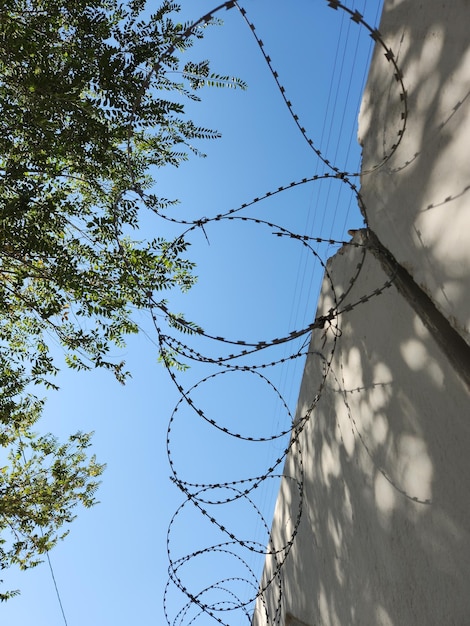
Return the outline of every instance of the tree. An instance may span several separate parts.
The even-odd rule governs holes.
[[[0,446],[4,451],[0,465],[0,570],[16,564],[23,569],[37,565],[40,561],[40,556],[51,549],[58,541],[67,535],[68,530],[62,528],[74,520],[73,510],[79,504],[89,508],[96,502],[95,493],[99,484],[97,480],[104,470],[104,465],[97,463],[95,456],[87,457],[86,451],[89,446],[92,434],[77,433],[69,437],[68,443],[60,444],[51,434],[39,436],[32,430],[42,412],[44,402],[26,391],[26,381],[11,369],[3,353],[0,357],[0,378],[3,382],[0,392]],[[17,594],[17,590],[0,593],[0,600],[4,601]]]
[[[139,331],[131,312],[148,306],[150,298],[157,301],[156,292],[174,287],[186,290],[194,283],[193,264],[183,257],[188,245],[182,238],[170,243],[159,237],[145,242],[133,240],[142,209],[158,211],[172,203],[153,194],[152,169],[168,165],[177,166],[190,152],[201,154],[193,141],[219,137],[216,131],[199,127],[185,117],[183,99],[199,100],[195,91],[205,84],[245,87],[240,80],[211,74],[208,61],[180,63],[179,58],[203,32],[208,22],[192,27],[174,22],[170,16],[180,8],[168,0],[146,20],[141,17],[146,0],[130,0],[124,5],[114,0],[3,0],[0,17],[0,389],[4,445],[17,445],[1,480],[0,531],[7,527],[27,539],[16,539],[11,549],[0,551],[0,567],[17,561],[23,568],[36,562],[35,556],[53,545],[59,527],[71,520],[69,511],[79,500],[90,506],[102,466],[85,459],[90,435],[75,435],[65,448],[50,438],[35,437],[31,431],[43,405],[32,392],[32,384],[54,387],[53,378],[58,369],[49,347],[50,336],[58,339],[65,351],[67,364],[74,369],[107,368],[123,383],[127,375],[124,363],[108,357],[112,346],[123,347],[126,335]],[[52,496],[62,484],[66,499],[55,510]],[[33,456],[26,459],[25,446]]]
[[[95,492],[99,484],[97,480],[105,466],[97,463],[94,455],[88,459],[85,451],[90,445],[91,433],[85,434],[79,432],[70,436],[67,443],[59,444],[51,434],[39,437],[28,430],[21,433],[17,431],[12,433],[17,441],[8,458],[9,464],[0,468],[0,561],[2,569],[14,564],[23,569],[35,566],[41,562],[40,556],[51,549],[57,542],[69,533],[61,528],[71,523],[75,517],[73,511],[78,503],[89,508],[96,503]],[[17,594],[17,590],[0,593],[0,600],[4,601]]]

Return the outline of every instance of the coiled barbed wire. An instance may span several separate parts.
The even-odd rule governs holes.
[[[376,45],[381,47],[391,70],[400,106],[395,139],[378,162],[362,172],[341,170],[322,151],[308,134],[291,102],[262,40],[244,8],[235,1],[224,2],[199,19],[182,34],[182,38],[190,37],[200,25],[210,23],[219,11],[236,9],[252,33],[262,56],[288,111],[302,137],[328,171],[282,185],[240,205],[210,217],[200,217],[194,220],[178,219],[153,206],[153,211],[162,218],[185,228],[174,241],[174,248],[201,230],[207,240],[207,226],[225,223],[243,223],[269,230],[273,237],[295,241],[321,266],[333,300],[328,314],[319,316],[311,323],[280,336],[253,340],[219,335],[170,312],[168,305],[149,294],[149,305],[163,361],[180,397],[170,418],[167,433],[167,451],[172,480],[185,498],[171,519],[167,535],[169,578],[164,594],[164,610],[168,625],[193,624],[206,615],[214,622],[227,626],[235,612],[250,623],[254,603],[258,598],[267,624],[280,624],[283,590],[282,569],[295,539],[302,515],[304,486],[301,434],[313,415],[330,373],[338,339],[341,335],[341,315],[382,294],[393,283],[391,279],[348,304],[343,303],[361,272],[368,247],[358,242],[311,236],[294,232],[279,224],[247,214],[246,210],[257,208],[260,203],[299,186],[329,180],[336,180],[352,194],[366,219],[367,209],[353,178],[373,172],[384,165],[397,150],[406,128],[408,114],[407,97],[402,74],[393,53],[378,30],[367,23],[360,12],[349,8],[339,0],[323,0],[333,11],[342,11],[356,25],[365,29]],[[264,470],[256,476],[208,482],[187,479],[181,475],[174,451],[174,430],[186,411],[191,423],[203,423],[233,441],[253,446],[278,440],[280,449]],[[234,374],[252,376],[273,394],[288,420],[277,432],[258,435],[242,433],[238,427],[225,425],[216,417],[211,417],[195,397],[203,387]],[[253,497],[262,484],[281,479],[283,464],[288,454],[295,455],[297,474],[282,477],[295,484],[298,498],[291,511],[287,538],[281,542],[270,534],[270,526]],[[286,400],[267,375],[269,369],[307,356],[320,362],[323,373],[312,395],[313,401],[294,419]],[[361,247],[362,256],[347,287],[339,292],[326,263],[313,244]],[[266,541],[262,543],[241,535],[233,528],[234,516],[225,521],[219,510],[247,504],[262,528]],[[211,545],[195,546],[180,554],[182,548],[174,536],[188,511],[197,512],[199,521],[191,525],[189,534],[197,535],[197,524],[207,525],[215,536]],[[201,363],[210,368],[208,374],[186,389],[175,365],[183,367],[192,362]],[[327,353],[309,351],[309,336],[314,332],[333,335]],[[260,585],[259,574],[249,565],[249,555],[254,553],[268,559],[271,566]],[[214,575],[206,585],[201,559],[219,563],[220,577]],[[200,583],[198,589],[189,588],[185,574],[192,566],[198,568]],[[263,596],[269,586],[275,588],[276,605],[273,612]],[[170,597],[176,588],[182,603],[175,612]],[[332,372],[350,415],[345,392],[337,374]],[[279,346],[291,348],[291,353],[279,355]],[[136,189],[145,204],[150,204],[144,191]],[[371,455],[359,431],[357,433]],[[232,565],[236,573],[230,575]],[[170,243],[167,254],[173,250]],[[164,320],[172,332],[163,325]]]

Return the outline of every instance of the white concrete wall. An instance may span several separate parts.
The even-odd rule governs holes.
[[[341,331],[325,386],[300,439],[304,474],[304,507],[298,534],[282,571],[282,625],[288,613],[307,626],[327,625],[396,626],[468,625],[470,613],[470,399],[465,388],[406,301],[392,287],[340,317]],[[296,513],[299,492],[292,480],[283,479],[272,526],[272,539],[276,549],[288,541]],[[299,397],[297,419],[307,414],[315,400],[324,365],[323,359],[313,353],[308,360]],[[388,280],[375,259],[368,253],[360,275],[346,300],[353,303]],[[329,264],[335,286],[345,289],[362,253],[360,249],[344,248]],[[328,332],[325,346],[320,333],[314,335],[310,349],[328,356],[333,345],[333,331]],[[275,582],[264,595],[271,618],[277,611],[279,587]],[[297,450],[286,459],[285,475],[300,478]],[[318,313],[327,314],[333,298],[325,281]],[[276,622],[267,621],[262,602],[258,602],[254,625]],[[273,558],[268,556],[265,577],[273,567]]]
[[[335,341],[333,331],[314,331],[300,393],[296,421],[310,417],[299,439],[301,458],[295,446],[287,459],[271,532],[273,548],[281,550],[294,528],[299,495],[294,478],[304,483],[303,511],[298,532],[280,575],[257,602],[253,626],[269,624],[313,626],[444,626],[470,624],[470,399],[468,390],[407,301],[392,287],[338,317],[341,334]],[[369,225],[468,342],[469,338],[470,214],[470,1],[466,0],[386,0],[380,30],[398,57],[408,95],[406,131],[394,156],[381,167],[361,179]],[[382,50],[376,50],[362,106],[359,133],[364,152],[364,170],[379,161],[395,140],[401,103],[394,98],[398,92]],[[346,292],[361,263],[362,268],[340,309],[381,287],[388,280],[377,260],[360,248],[345,246],[328,264],[337,295]],[[316,316],[327,314],[334,301],[329,282],[325,279]],[[261,583],[262,588],[283,552],[268,558]],[[317,403],[325,363],[334,347],[333,359]]]
[[[405,130],[399,147],[388,162],[376,171],[362,177],[362,192],[369,224],[382,242],[409,271],[466,340],[470,343],[470,299],[468,295],[470,268],[469,240],[470,218],[470,0],[386,0],[379,30],[394,53],[402,73],[407,96],[408,111]],[[397,131],[401,126],[400,116],[403,109],[396,80],[381,48],[377,46],[363,99],[359,122],[359,140],[363,147],[363,171],[380,162],[397,140]]]

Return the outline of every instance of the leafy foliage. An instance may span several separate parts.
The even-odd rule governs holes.
[[[113,363],[108,357],[110,345],[122,346],[126,334],[138,331],[130,316],[132,307],[147,307],[149,293],[176,286],[186,289],[193,283],[192,264],[181,257],[187,246],[181,240],[177,250],[159,238],[140,244],[129,237],[138,224],[138,216],[143,204],[156,211],[163,202],[147,191],[152,183],[148,170],[153,166],[176,165],[187,158],[187,149],[199,154],[193,140],[219,137],[214,130],[199,127],[183,117],[184,109],[180,98],[164,97],[173,91],[186,96],[204,84],[233,84],[228,78],[210,74],[208,62],[186,64],[181,76],[190,83],[190,89],[169,79],[170,73],[178,72],[179,63],[174,50],[182,52],[191,46],[191,37],[181,36],[189,28],[173,22],[167,14],[178,6],[168,1],[147,21],[138,20],[142,2],[130,2],[126,9],[114,0],[7,0],[0,14],[0,263],[0,340],[21,361],[27,353],[32,359],[32,379],[43,381],[54,372],[44,331],[53,331],[67,351],[68,364],[76,369],[98,366],[110,368],[121,382],[126,376],[122,363]],[[194,34],[201,37],[200,26]]]
[[[54,387],[53,376],[58,371],[48,343],[58,340],[66,352],[66,363],[74,369],[107,368],[123,383],[127,375],[124,363],[109,357],[111,346],[123,347],[126,335],[139,331],[132,317],[133,308],[146,308],[159,291],[175,287],[186,290],[194,283],[193,264],[183,257],[188,245],[182,238],[170,244],[159,237],[143,242],[133,238],[143,208],[158,211],[174,202],[152,194],[152,168],[180,164],[190,151],[200,155],[195,141],[219,137],[218,132],[198,126],[184,117],[183,98],[200,99],[194,91],[206,85],[244,87],[242,81],[211,73],[208,61],[188,62],[181,70],[179,58],[192,44],[194,38],[202,37],[206,23],[193,28],[173,21],[170,14],[180,8],[167,0],[147,19],[140,17],[146,1],[130,0],[125,5],[113,0],[3,0],[0,10],[0,396],[1,446],[12,447],[8,465],[0,471],[0,543],[0,568],[15,563],[24,568],[36,564],[36,556],[49,549],[62,536],[58,530],[73,519],[71,511],[78,502],[91,507],[102,466],[85,458],[91,435],[73,435],[68,444],[60,444],[50,437],[37,437],[30,430],[42,411],[42,402],[30,393],[32,383]],[[169,323],[190,332],[196,330],[180,316],[169,316]],[[14,539],[9,544],[2,534],[8,528]]]
[[[104,469],[104,465],[97,463],[95,456],[87,457],[86,451],[91,444],[91,434],[75,433],[66,444],[60,444],[52,435],[38,436],[32,429],[41,415],[44,403],[25,390],[26,383],[17,372],[12,371],[3,355],[0,361],[0,377],[5,383],[0,390],[0,446],[1,452],[0,473],[0,570],[16,564],[23,569],[37,565],[40,561],[40,555],[51,549],[68,531],[66,527],[74,518],[73,510],[79,504],[89,508],[95,503],[95,493],[99,484],[98,479]],[[4,601],[20,593],[16,590],[0,593],[0,600]]]
[[[91,434],[75,433],[66,444],[60,444],[50,435],[38,437],[28,429],[21,433],[17,431],[12,434],[17,439],[8,456],[8,464],[0,468],[0,561],[2,569],[14,564],[24,569],[34,566],[41,562],[40,557],[68,534],[68,530],[62,530],[63,526],[71,523],[75,516],[73,512],[78,503],[88,508],[96,504],[95,493],[99,484],[97,480],[105,467],[97,462],[95,456],[87,459],[86,450],[90,444]],[[8,600],[12,592],[0,593],[0,600]]]

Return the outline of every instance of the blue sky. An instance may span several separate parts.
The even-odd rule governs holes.
[[[99,494],[100,506],[79,513],[68,538],[51,552],[50,557],[68,625],[166,624],[162,601],[167,575],[167,531],[171,518],[186,499],[169,479],[171,472],[166,449],[167,425],[181,396],[157,358],[156,333],[147,312],[136,316],[144,332],[130,340],[124,354],[133,377],[124,388],[103,372],[79,373],[63,370],[59,377],[60,391],[49,396],[41,429],[65,437],[76,430],[95,430],[94,451],[108,465]],[[242,77],[248,84],[248,91],[205,89],[200,92],[203,102],[187,106],[188,116],[198,124],[222,131],[222,139],[199,146],[209,156],[155,172],[157,195],[181,200],[171,214],[179,219],[196,220],[226,212],[289,183],[328,172],[298,131],[252,34],[236,9],[219,13],[225,25],[208,29],[205,39],[195,45],[187,57],[195,60],[210,59],[214,72]],[[251,222],[221,220],[191,231],[188,256],[197,263],[198,282],[188,295],[168,294],[170,310],[183,313],[213,335],[250,341],[268,340],[307,326],[314,318],[323,267],[298,241],[273,235],[273,228]],[[372,42],[364,28],[351,22],[343,11],[328,8],[326,0],[241,0],[250,18],[309,137],[340,168],[357,170],[360,157],[356,120]],[[286,447],[286,437],[266,443],[244,443],[208,426],[183,401],[172,423],[170,445],[171,457],[182,481],[218,483],[264,474]],[[361,227],[362,221],[350,191],[336,179],[300,185],[250,206],[238,215],[267,220],[299,234],[348,240],[347,229]],[[218,375],[195,388],[190,396],[209,418],[250,437],[267,437],[289,428],[291,418],[279,396],[265,380],[250,372],[231,372]],[[61,626],[64,622],[49,569],[46,564],[27,572],[5,571],[2,576],[6,588],[21,588],[21,596],[0,606],[1,623]],[[172,526],[170,548],[175,559],[224,540],[223,535],[189,503],[185,505]],[[218,552],[191,560],[177,571],[193,594],[223,578],[245,575],[238,561]],[[266,545],[267,533],[252,507],[240,501],[213,509],[218,520],[242,538]],[[293,416],[303,367],[302,358],[261,371],[280,392]],[[184,228],[151,215],[142,220],[142,237],[176,237]],[[268,479],[256,491],[256,500],[269,526],[278,486],[276,479]],[[242,364],[285,358],[299,349],[302,339],[259,354]],[[188,372],[177,376],[185,390],[218,369],[194,362]],[[377,23],[381,3],[377,0],[348,0],[344,4],[365,13],[369,24]],[[230,348],[212,341],[183,336],[190,346],[209,355],[228,355]],[[206,0],[183,0],[183,19],[196,19],[215,6]],[[167,606],[171,624],[186,601],[180,591],[170,588]],[[232,626],[248,622],[244,613],[226,612],[221,619]],[[258,578],[264,557],[247,552],[246,560]],[[233,592],[247,599],[252,595],[249,584],[234,583]],[[220,589],[205,598],[207,602],[229,602]],[[324,260],[335,251],[334,247],[321,246],[319,252]],[[215,623],[208,617],[200,617],[195,624]],[[195,611],[175,623],[189,623]]]

